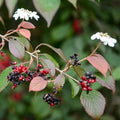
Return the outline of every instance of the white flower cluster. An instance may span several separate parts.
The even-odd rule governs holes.
[[[16,9],[18,10],[14,13],[13,17],[14,17],[16,21],[20,16],[20,20],[21,19],[29,20],[30,17],[32,19],[33,18],[37,20],[38,20],[39,16],[38,17],[37,12],[33,11],[33,12],[25,9],[23,8],[19,8],[21,9]]]
[[[93,40],[98,39],[102,42],[103,42],[104,45],[109,45],[107,46],[114,47],[115,45],[116,42],[117,44],[117,40],[108,35],[108,33],[97,32],[97,33],[92,35],[91,38]]]

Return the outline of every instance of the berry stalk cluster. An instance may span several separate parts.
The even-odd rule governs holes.
[[[10,73],[9,74],[7,77],[8,81],[12,82],[13,84],[12,89],[14,89],[18,86],[16,85],[20,85],[21,82],[25,82],[30,81],[35,77],[39,76],[46,80],[47,80],[47,75],[49,72],[49,70],[42,69],[42,65],[40,63],[37,67],[37,70],[36,71],[32,71],[28,70],[28,67],[23,65],[24,64],[22,64],[18,66],[16,66],[16,62],[10,64],[12,64],[12,70],[14,70]]]
[[[75,53],[73,56],[70,56],[71,61],[72,60],[74,60],[72,64],[74,67],[76,65],[77,66],[82,64],[77,62],[80,60],[76,57],[79,55]]]
[[[87,72],[86,71],[85,76],[82,76],[79,84],[80,86],[81,84],[82,90],[87,91],[87,94],[90,92],[88,91],[92,91],[92,87],[91,89],[90,85],[96,82],[96,75],[95,77],[91,71],[91,73]]]
[[[54,96],[59,92],[55,89],[52,93],[47,93],[43,96],[43,100],[51,106],[55,106],[56,105],[60,102],[61,102],[61,99],[60,99]]]

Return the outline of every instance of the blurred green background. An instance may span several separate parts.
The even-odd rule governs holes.
[[[102,0],[98,1],[92,0],[78,0],[77,5],[77,9],[74,8],[71,3],[66,0],[61,0],[61,4],[59,9],[53,19],[52,23],[48,29],[45,21],[41,15],[39,21],[30,20],[37,28],[31,31],[32,34],[31,39],[31,43],[34,47],[40,43],[44,42],[49,44],[55,47],[62,49],[68,60],[69,60],[69,56],[75,54],[73,53],[78,53],[80,59],[85,57],[90,54],[91,51],[95,48],[99,41],[91,41],[90,39],[91,35],[97,32],[107,32],[118,41],[114,48],[109,48],[111,47],[101,45],[98,51],[100,53],[103,55],[110,65],[112,70],[113,75],[116,81],[116,94],[113,96],[111,91],[103,87],[99,88],[100,92],[105,96],[107,104],[106,105],[105,111],[101,119],[102,120],[120,120],[120,46],[120,40],[119,42],[120,36],[120,0]],[[93,120],[87,114],[84,110],[80,102],[80,93],[74,98],[71,97],[71,87],[67,80],[65,85],[60,93],[62,99],[62,103],[56,107],[50,108],[48,104],[45,103],[42,99],[43,94],[53,91],[49,88],[41,92],[38,92],[36,96],[33,92],[28,93],[28,84],[20,85],[16,90],[12,90],[10,84],[6,89],[0,93],[0,120]],[[8,10],[4,2],[0,9],[0,15],[4,21],[5,27],[0,21],[0,33],[4,35],[7,30],[15,28],[20,22],[20,20],[16,21],[12,18],[8,18]],[[15,8],[15,10],[22,7],[31,10],[36,10],[31,0],[29,2],[26,0],[19,0]],[[57,55],[48,49],[42,47],[42,52],[48,53],[52,55],[60,65],[62,69],[65,64]],[[84,67],[86,71],[91,71],[96,70],[87,62],[83,62],[82,67]],[[12,61],[16,61],[20,62],[11,55],[7,50],[7,44],[5,50],[8,54],[11,60]]]

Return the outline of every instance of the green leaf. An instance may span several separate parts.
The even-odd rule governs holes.
[[[97,81],[93,84],[91,84],[91,88],[97,90],[101,88],[103,86],[98,82]]]
[[[42,43],[38,46],[43,46],[44,45],[50,48],[54,51],[66,62],[67,62],[67,60],[64,54],[61,49],[56,48],[50,45],[45,43]]]
[[[72,89],[72,98],[74,98],[78,93],[80,88],[78,84],[71,79],[69,77],[68,79],[71,85]]]
[[[5,2],[9,12],[9,16],[11,17],[14,11],[16,5],[18,1],[19,0],[5,0]]]
[[[85,71],[82,67],[78,65],[79,66],[74,66],[72,67],[76,73],[80,78],[85,75]]]
[[[0,92],[6,88],[9,83],[7,80],[7,77],[12,70],[11,67],[6,68],[4,71],[1,72],[0,77]]]
[[[118,67],[117,68],[113,70],[112,74],[115,80],[120,80],[120,66]]]
[[[77,8],[77,0],[67,0],[76,8]]]
[[[93,118],[97,120],[101,117],[104,111],[106,101],[105,103],[105,99],[103,95],[99,92],[95,90],[91,91],[90,91],[88,95],[86,92],[87,91],[83,91],[80,97],[81,102],[83,106],[84,107],[86,112]]]
[[[38,11],[45,19],[47,22],[47,26],[49,27],[54,16],[58,9],[60,5],[60,0],[33,0],[34,5],[35,7]]]
[[[3,2],[3,0],[0,0],[0,8],[2,6]]]
[[[14,37],[9,37],[9,49],[12,54],[19,59],[23,59],[25,54],[25,49],[22,43],[18,42],[20,41],[18,40]]]
[[[60,88],[64,86],[65,80],[65,78],[63,74],[62,73],[60,74],[55,78],[54,83],[54,84],[56,88]]]
[[[49,59],[40,58],[39,57],[40,61],[44,67],[46,69],[50,70],[49,75],[52,77],[56,76],[55,75],[55,66],[52,61],[48,60]]]

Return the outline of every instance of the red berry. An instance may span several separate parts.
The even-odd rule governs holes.
[[[86,80],[86,77],[84,76],[81,77],[82,80]]]
[[[92,88],[90,87],[86,88],[90,91],[92,91]]]
[[[51,103],[50,106],[54,106],[54,103]]]
[[[91,79],[91,83],[94,83],[95,82],[94,79]]]
[[[37,65],[39,66],[37,67],[42,68],[42,65],[40,64]]]
[[[84,87],[87,87],[87,84],[85,82]]]
[[[86,91],[88,89],[85,87],[81,88]]]
[[[12,89],[15,89],[17,86],[17,84],[14,84],[12,87]]]
[[[92,80],[90,79],[88,79],[87,82],[92,83]]]
[[[81,31],[80,21],[77,19],[75,21],[74,19],[73,28],[74,32],[77,34],[79,34]]]
[[[22,80],[23,78],[24,77],[19,77],[19,80]]]

